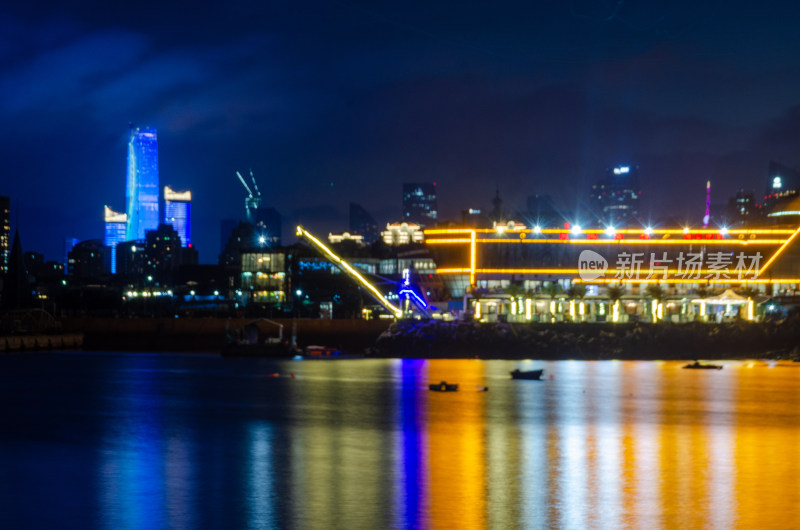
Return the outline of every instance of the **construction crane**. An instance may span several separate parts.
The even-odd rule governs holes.
[[[397,318],[402,318],[403,312],[401,309],[390,302],[378,291],[376,287],[367,281],[359,272],[343,259],[336,254],[316,237],[301,226],[297,226],[296,233],[298,237],[304,237],[326,256],[329,260],[340,268],[345,273],[355,280],[368,291],[371,296],[381,305]]]
[[[260,209],[262,200],[261,195],[254,177],[252,170],[249,171],[253,186],[252,190],[244,178],[238,170],[236,174],[242,184],[245,188],[248,194],[245,200],[245,204],[247,220],[251,224],[255,225],[257,221],[256,216],[257,209]]]

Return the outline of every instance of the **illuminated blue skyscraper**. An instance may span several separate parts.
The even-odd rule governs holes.
[[[190,212],[191,200],[191,191],[177,192],[173,190],[168,186],[164,186],[164,198],[165,212],[164,223],[172,226],[177,233],[181,240],[181,246],[186,247],[191,246]]]
[[[159,181],[157,135],[155,128],[139,128],[131,127],[129,136],[126,198],[127,204],[127,229],[126,240],[144,239],[146,230],[155,230],[159,224]]]
[[[116,274],[116,263],[117,245],[122,242],[126,241],[127,222],[128,216],[124,213],[119,213],[112,210],[106,205],[104,210],[105,230],[105,235],[104,244],[111,249],[110,268],[112,274]]]

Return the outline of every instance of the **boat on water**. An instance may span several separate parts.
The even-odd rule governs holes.
[[[720,365],[707,364],[703,364],[698,361],[694,361],[696,362],[688,364],[682,367],[685,369],[706,369],[721,370],[723,367]]]
[[[440,383],[436,384],[429,384],[429,391],[446,392],[454,392],[458,390],[458,384],[449,384],[445,381],[441,381]]]
[[[256,357],[291,358],[301,352],[292,342],[283,338],[283,325],[264,318],[248,322],[240,329],[230,329],[226,330],[225,340],[220,355],[227,357]],[[278,327],[278,336],[266,335],[258,325],[263,322]]]
[[[542,369],[526,371],[521,371],[518,369],[511,371],[510,374],[512,379],[525,380],[541,380],[542,375],[544,370]]]

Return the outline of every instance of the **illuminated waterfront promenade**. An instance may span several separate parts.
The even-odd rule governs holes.
[[[466,303],[464,309],[480,320],[496,320],[500,314],[509,321],[655,321],[666,320],[674,322],[703,321],[724,316],[751,320],[759,318],[758,303],[778,294],[796,294],[800,285],[800,229],[795,226],[736,229],[644,228],[583,228],[566,224],[563,228],[529,228],[509,222],[491,229],[464,227],[427,229],[424,236],[437,264],[436,270],[454,297],[463,296]],[[729,294],[725,289],[739,289],[745,295]],[[620,292],[610,296],[612,286]],[[578,296],[568,294],[571,288]]]

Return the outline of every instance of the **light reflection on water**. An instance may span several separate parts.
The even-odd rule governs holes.
[[[386,360],[273,362],[188,355],[75,354],[5,355],[0,388],[4,428],[0,433],[0,525],[4,527],[156,528],[161,527],[300,528],[337,526],[344,528],[501,528],[740,527],[783,528],[800,526],[800,365],[793,363],[728,362],[722,371],[682,371],[680,362],[526,362],[459,360]],[[511,381],[508,371],[545,367],[544,381]],[[456,393],[428,392],[427,384],[444,380],[461,385]]]

